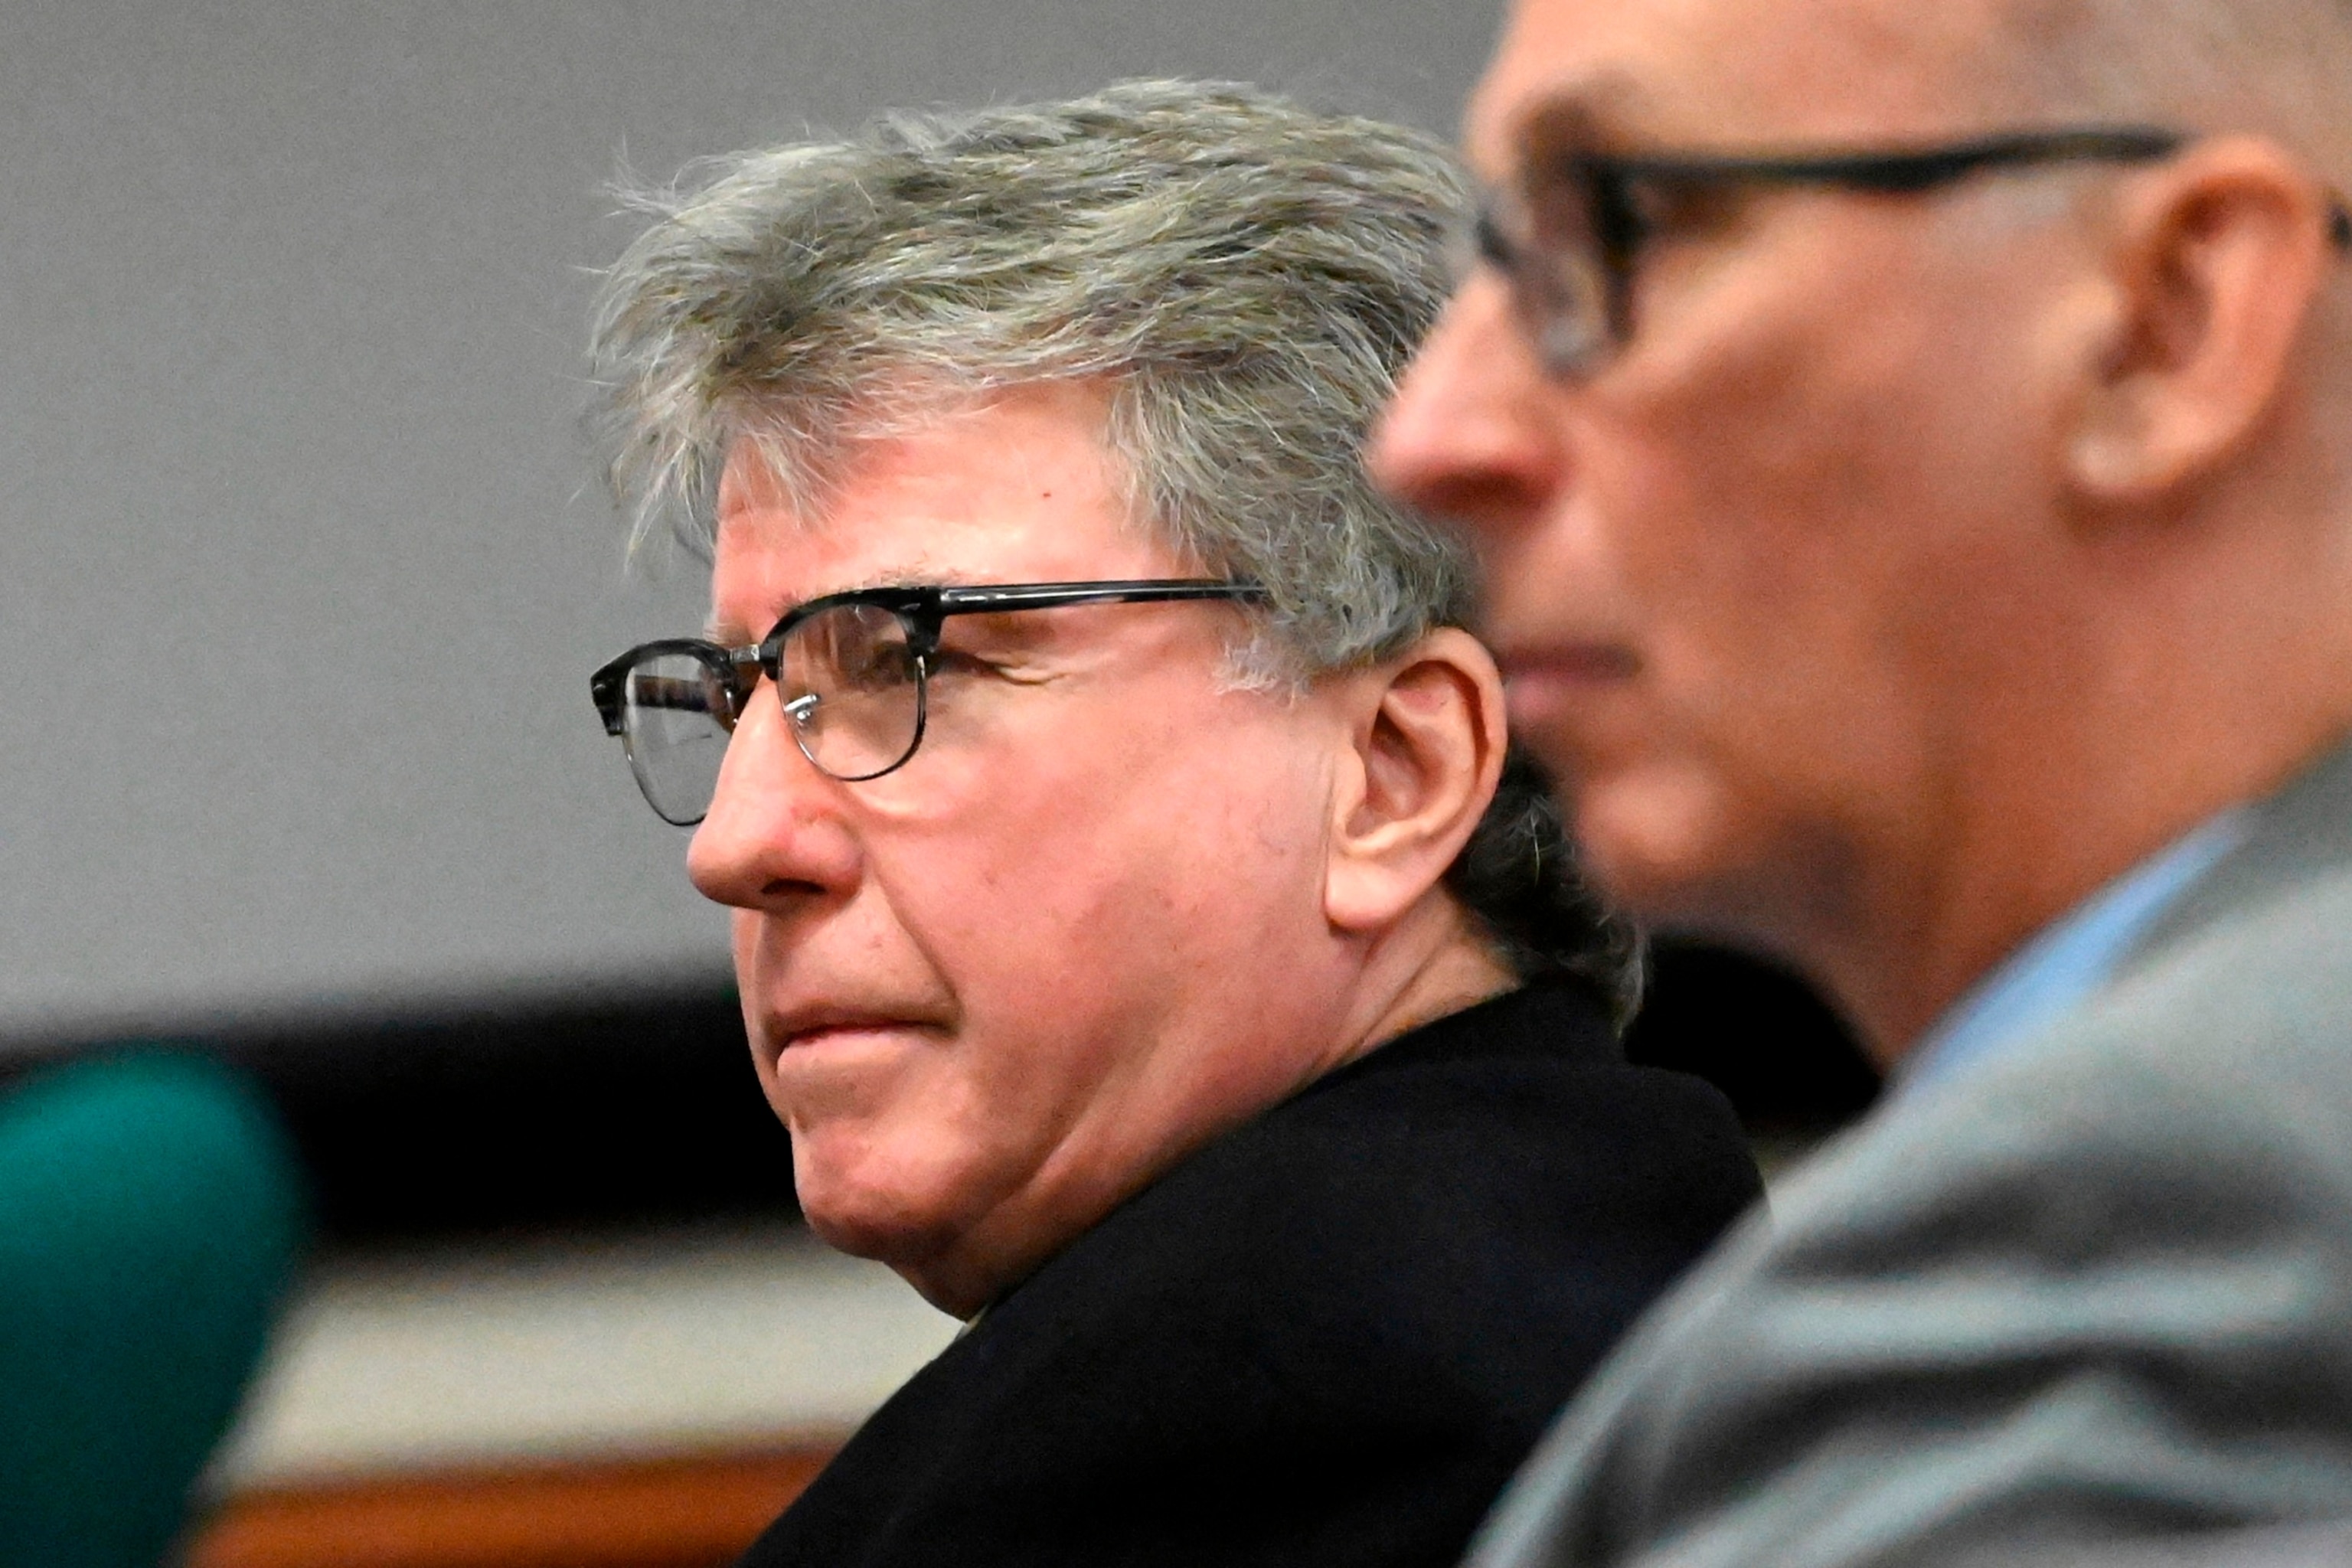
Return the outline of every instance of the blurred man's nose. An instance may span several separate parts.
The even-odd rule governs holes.
[[[1473,277],[1457,293],[1400,383],[1399,390],[1374,433],[1367,461],[1375,482],[1416,510],[1479,531],[1514,528],[1541,510],[1562,478],[1562,452],[1556,426],[1543,416],[1556,392],[1521,331],[1501,279]]]
[[[709,809],[694,835],[688,858],[690,879],[705,898],[737,908],[776,913],[845,889],[855,879],[860,859],[857,842],[843,814],[842,785],[822,773],[796,747],[771,686],[761,684],[729,743]]]

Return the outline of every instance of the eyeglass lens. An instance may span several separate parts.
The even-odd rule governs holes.
[[[630,670],[624,683],[624,744],[630,764],[650,805],[667,821],[685,826],[699,820],[711,800],[731,728],[733,711],[725,672],[704,657],[687,651],[654,654]]]
[[[1614,329],[1612,283],[1597,209],[1595,182],[1583,171],[1563,171],[1537,184],[1527,195],[1512,275],[1513,291],[1523,326],[1545,364],[1558,372],[1582,367],[1606,349]]]
[[[903,617],[886,608],[853,603],[830,608],[793,624],[778,658],[778,691],[796,743],[812,763],[835,778],[853,782],[884,773],[906,760],[919,742],[926,713],[922,667]]]
[[[776,657],[777,695],[794,742],[814,764],[835,778],[853,782],[887,773],[905,761],[919,742],[928,707],[922,669],[906,622],[891,609],[853,604],[831,607],[793,624]],[[713,651],[651,654],[630,670],[623,685],[623,742],[640,787],[657,814],[681,826],[700,821],[710,805],[734,721],[733,673]]]

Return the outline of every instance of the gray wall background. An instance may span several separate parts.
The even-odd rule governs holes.
[[[722,972],[723,921],[682,880],[683,838],[646,813],[585,700],[586,671],[632,640],[696,626],[703,584],[686,570],[633,581],[576,426],[586,277],[630,232],[599,191],[620,162],[665,178],[688,157],[852,122],[886,103],[1020,100],[1150,72],[1248,77],[1338,104],[1449,132],[1495,27],[1494,8],[1399,0],[1066,0],[428,4],[421,0],[19,0],[0,21],[0,1041],[301,1010],[392,1007],[497,992],[660,986]]]

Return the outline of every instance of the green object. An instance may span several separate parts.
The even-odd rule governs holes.
[[[182,1531],[190,1488],[236,1411],[303,1239],[307,1206],[293,1152],[268,1103],[237,1075],[193,1055],[152,1051],[49,1070],[0,1096],[0,1565],[58,1568],[154,1568]]]

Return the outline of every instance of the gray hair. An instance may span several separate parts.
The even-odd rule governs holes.
[[[700,553],[710,548],[719,478],[736,443],[752,442],[800,510],[818,510],[844,446],[1007,386],[1099,380],[1111,394],[1106,435],[1138,517],[1202,569],[1260,582],[1270,596],[1234,673],[1251,682],[1300,681],[1398,655],[1435,626],[1464,624],[1472,609],[1473,569],[1462,546],[1380,495],[1360,465],[1360,442],[1449,290],[1448,247],[1469,209],[1466,183],[1440,142],[1399,127],[1312,110],[1242,85],[1139,80],[1061,104],[878,117],[854,138],[740,153],[698,166],[682,186],[626,195],[653,222],[607,273],[595,320],[593,361],[607,475],[641,542],[667,533]],[[1519,763],[1448,879],[1522,974],[1580,973],[1622,1002],[1637,965],[1629,939],[1591,903],[1540,783]]]

